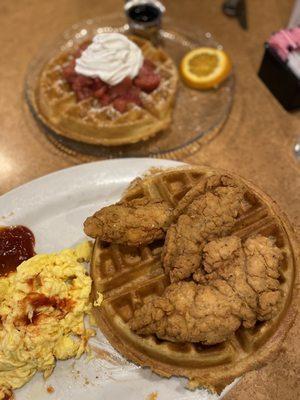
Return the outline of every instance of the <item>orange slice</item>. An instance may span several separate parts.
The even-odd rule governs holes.
[[[183,79],[188,86],[198,89],[208,89],[216,87],[228,77],[232,68],[231,62],[229,56],[223,50],[207,47],[200,47],[188,52],[182,59],[180,67],[180,71]]]

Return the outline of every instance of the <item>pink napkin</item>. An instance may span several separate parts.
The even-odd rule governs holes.
[[[274,49],[282,60],[285,61],[288,59],[289,53],[295,51],[300,50],[300,28],[296,27],[298,28],[282,30],[273,34],[268,42],[270,47]]]

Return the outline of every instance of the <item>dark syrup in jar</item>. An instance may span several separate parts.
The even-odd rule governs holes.
[[[131,19],[137,22],[147,23],[155,21],[160,15],[160,10],[156,7],[152,5],[148,4],[143,4],[141,5],[137,5],[130,8],[128,14]]]
[[[11,272],[15,271],[18,265],[19,265],[24,261],[32,257],[36,254],[34,250],[35,240],[34,234],[31,231],[31,230],[24,226],[8,226],[6,227],[0,227],[0,276],[5,276]]]

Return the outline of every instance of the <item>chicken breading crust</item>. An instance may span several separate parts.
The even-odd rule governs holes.
[[[178,207],[174,210],[175,215],[179,215],[177,223],[172,225],[167,232],[163,255],[163,263],[165,270],[170,276],[171,283],[190,277],[192,273],[200,266],[201,252],[207,240],[217,237],[227,235],[235,224],[238,213],[241,209],[244,195],[244,188],[236,185],[232,180],[221,176],[213,176],[202,182],[193,189],[179,202]]]
[[[159,338],[177,342],[201,342],[205,344],[215,344],[227,340],[242,324],[246,327],[252,327],[257,320],[267,320],[271,318],[277,313],[281,298],[281,292],[279,288],[279,264],[282,257],[280,250],[276,247],[270,239],[260,236],[247,239],[243,245],[238,237],[230,236],[209,242],[203,249],[203,257],[202,268],[197,271],[198,285],[194,281],[173,283],[167,287],[162,296],[154,296],[148,299],[140,309],[136,310],[133,317],[130,321],[131,328],[139,334],[156,334]]]
[[[166,202],[142,198],[129,201],[125,201],[103,208],[92,216],[86,219],[84,223],[84,230],[87,235],[94,238],[99,237],[102,241],[119,243],[131,246],[139,246],[148,244],[156,240],[164,238],[167,229],[171,223],[173,214],[172,209]]]

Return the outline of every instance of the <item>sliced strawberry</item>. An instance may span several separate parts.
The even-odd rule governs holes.
[[[94,97],[99,98],[97,99],[101,99],[103,96],[104,95],[105,95],[108,89],[107,86],[102,86],[102,87],[95,91],[94,93]]]
[[[138,77],[150,75],[148,74],[152,74],[153,71],[147,68],[143,65],[139,71]]]
[[[97,91],[98,90],[104,87],[107,87],[106,83],[104,82],[99,78],[93,78],[93,90]]]
[[[92,96],[93,92],[89,87],[84,87],[80,89],[75,91],[76,96],[78,101],[79,101],[83,100]]]
[[[82,75],[77,74],[77,76],[73,83],[72,82],[72,87],[74,91],[79,90],[85,87],[89,87],[91,89],[93,85],[93,79]]]
[[[142,103],[140,97],[140,90],[138,87],[132,86],[132,87],[123,97],[129,102],[134,103],[140,106],[142,105]]]
[[[97,98],[102,106],[112,104],[118,111],[122,112],[126,111],[128,103],[134,103],[140,106],[142,106],[140,95],[141,90],[149,93],[156,89],[160,83],[160,76],[154,72],[156,66],[149,60],[145,59],[143,65],[134,81],[128,76],[115,86],[110,86],[98,78],[87,77],[76,73],[75,69],[76,61],[74,58],[62,71],[63,76],[70,85],[72,89],[75,93],[78,101],[91,97]],[[84,42],[77,51],[79,55],[89,44],[89,42]]]
[[[110,96],[106,93],[103,95],[102,96],[100,100],[99,98],[100,103],[102,106],[106,106],[110,104],[112,100]]]
[[[148,93],[152,92],[154,90],[159,86],[160,82],[160,77],[159,75],[152,72],[151,74],[139,74],[137,78],[135,78],[134,83],[134,84],[142,90]]]
[[[142,76],[146,75],[153,74],[155,69],[155,65],[150,61],[151,60],[145,59],[143,64],[139,72],[138,76]]]
[[[125,95],[132,86],[132,80],[130,77],[126,77],[118,84],[114,86],[111,86],[109,89],[110,96],[114,99],[121,96]]]
[[[124,113],[126,111],[128,102],[129,101],[124,98],[121,97],[117,98],[113,101],[113,105],[115,109],[121,113]]]

